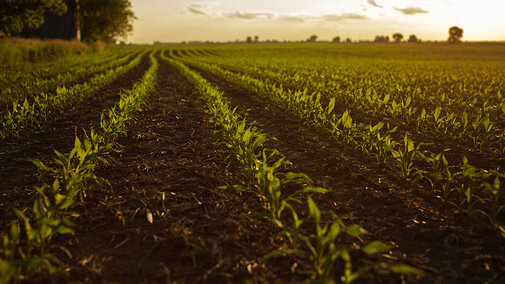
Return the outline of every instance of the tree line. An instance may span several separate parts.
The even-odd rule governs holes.
[[[460,43],[463,36],[463,29],[456,26],[454,26],[449,29],[449,37],[447,41],[450,43]],[[386,43],[390,42],[390,37],[386,35],[377,35],[373,41],[377,43]],[[423,41],[414,34],[411,34],[405,42],[410,43],[419,43]],[[394,33],[392,36],[392,40],[396,43],[401,43],[404,38],[403,34],[399,33]],[[252,36],[248,36],[246,39],[247,43],[259,42],[259,37],[254,35],[254,41]],[[316,35],[312,35],[304,41],[308,42],[317,42],[318,36]],[[332,40],[333,43],[338,43],[342,42],[340,36],[335,36]],[[349,38],[346,38],[343,42],[347,43],[351,43],[353,41]]]
[[[100,41],[107,42],[113,42],[119,38],[126,38],[129,33],[133,30],[132,21],[136,18],[132,10],[131,2],[128,0],[23,0],[0,0],[0,37],[7,37],[22,32],[25,28],[36,29],[43,24],[46,13],[52,13],[58,15],[62,15],[68,12],[68,8],[66,2],[73,1],[77,9],[77,20],[79,24],[81,39],[88,42]]]

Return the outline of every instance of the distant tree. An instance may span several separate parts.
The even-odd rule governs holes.
[[[31,28],[35,29],[40,27],[44,22],[44,15],[47,11],[61,15],[67,12],[67,7],[63,0],[0,0],[0,37],[10,36],[11,32],[19,33],[25,28]]]
[[[246,38],[246,42],[248,43],[252,43],[253,41],[251,36],[249,36]]]
[[[456,26],[454,26],[449,29],[449,35],[448,42],[451,43],[457,43],[461,42],[461,38],[463,37],[463,29],[460,28]]]
[[[400,43],[404,36],[400,33],[396,33],[392,35],[393,40],[397,43]]]
[[[346,38],[346,43],[352,43],[352,40],[350,38]]]
[[[415,43],[419,42],[419,41],[416,35],[415,34],[411,34],[408,39],[407,42],[411,43]]]
[[[129,0],[79,0],[80,7],[81,29],[81,36],[83,41],[96,41],[113,42],[119,38],[126,38],[133,29],[132,22],[136,18],[132,10],[131,4]]]
[[[317,38],[318,38],[317,35],[311,35],[309,39],[306,40],[309,42],[316,42]]]
[[[389,42],[389,36],[381,36],[377,35],[374,40],[374,42],[379,43],[385,43]]]
[[[336,43],[340,43],[340,37],[339,36],[335,36],[332,41],[332,42]]]
[[[259,37],[260,36],[256,35],[254,37],[254,42],[259,42]]]

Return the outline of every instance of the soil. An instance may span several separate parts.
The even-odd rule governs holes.
[[[270,222],[253,214],[263,212],[262,204],[255,196],[219,187],[238,183],[241,177],[237,162],[229,157],[209,123],[193,86],[176,70],[157,57],[160,62],[157,89],[135,121],[129,122],[128,133],[119,139],[122,151],[111,156],[108,163],[99,165],[95,173],[106,181],[99,184],[91,183],[87,186],[85,202],[75,208],[75,236],[59,236],[54,242],[68,248],[73,258],[58,255],[67,265],[65,270],[55,274],[37,273],[28,278],[35,282],[150,283],[233,283],[242,282],[265,283],[299,283],[308,277],[301,272],[310,268],[304,260],[284,257],[261,261],[266,254],[287,244],[284,238],[279,237],[279,229]],[[316,185],[329,189],[329,193],[312,195],[320,209],[334,211],[347,224],[359,224],[369,232],[362,241],[379,240],[392,243],[395,247],[391,252],[370,258],[359,254],[352,254],[355,267],[376,261],[411,264],[427,272],[424,277],[398,275],[385,271],[370,273],[358,282],[373,283],[444,283],[479,282],[497,283],[505,281],[505,250],[502,237],[481,217],[456,215],[421,184],[401,179],[395,169],[381,165],[346,145],[328,138],[324,131],[301,123],[295,116],[243,89],[204,71],[203,76],[220,87],[241,113],[247,113],[247,121],[256,121],[260,129],[270,137],[267,147],[276,148],[294,164],[285,170],[307,173]],[[53,156],[52,148],[66,153],[73,145],[74,127],[87,129],[99,119],[100,112],[117,101],[120,89],[129,87],[142,76],[149,64],[146,55],[140,65],[100,91],[95,96],[76,106],[44,125],[43,130],[26,132],[22,137],[0,143],[0,163],[1,225],[6,226],[11,208],[27,206],[34,185],[50,178],[27,161],[15,160],[37,158],[49,163]],[[354,240],[344,239],[345,244],[363,244]],[[148,221],[147,212],[152,212],[153,222]]]

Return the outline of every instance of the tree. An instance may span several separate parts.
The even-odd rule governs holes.
[[[381,36],[377,35],[375,38],[374,42],[379,43],[385,43],[389,42],[389,36]]]
[[[256,35],[254,37],[254,42],[259,42],[259,37],[260,36]]]
[[[352,40],[350,38],[346,38],[346,43],[352,43]]]
[[[252,43],[253,41],[251,36],[247,36],[246,41],[248,43]]]
[[[309,42],[316,42],[317,38],[318,38],[317,35],[311,35],[309,39],[306,40]]]
[[[19,33],[26,27],[35,29],[40,27],[44,22],[44,14],[47,12],[52,12],[61,15],[67,12],[67,7],[63,0],[0,0],[0,37],[10,36],[11,32]]]
[[[451,43],[457,43],[461,42],[461,38],[463,37],[463,29],[460,28],[456,26],[454,26],[449,29],[449,35],[448,42]]]
[[[113,42],[119,38],[126,38],[133,29],[132,22],[136,18],[132,10],[131,4],[129,0],[79,0],[80,6],[81,36],[84,41],[96,41]]]
[[[415,34],[411,34],[408,39],[407,42],[412,43],[417,43],[419,41],[416,35]]]
[[[337,36],[333,38],[332,42],[336,43],[340,43],[340,38],[341,37]]]
[[[392,35],[392,37],[396,43],[400,43],[404,36],[400,33],[396,33]]]

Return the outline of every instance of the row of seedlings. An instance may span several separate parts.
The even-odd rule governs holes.
[[[51,184],[44,184],[35,188],[38,194],[33,204],[32,212],[24,212],[14,208],[14,213],[17,218],[1,233],[0,262],[0,283],[7,283],[24,279],[31,271],[44,269],[51,273],[56,271],[65,264],[54,253],[61,251],[69,255],[69,251],[64,247],[53,243],[52,240],[58,235],[74,233],[73,225],[70,219],[73,215],[71,209],[79,202],[84,202],[84,191],[86,182],[97,179],[94,172],[97,163],[106,159],[111,151],[120,151],[120,146],[115,141],[119,135],[125,132],[126,123],[134,117],[135,113],[139,112],[146,99],[155,91],[158,63],[154,56],[155,50],[150,53],[151,66],[140,81],[136,83],[131,89],[122,93],[120,100],[115,106],[102,112],[98,132],[93,129],[84,132],[85,137],[82,141],[76,135],[74,147],[69,153],[63,154],[55,150],[56,157],[54,161],[62,167],[58,168],[48,167],[38,160],[33,161],[38,167],[53,174],[55,178]]]
[[[331,95],[340,103],[353,108],[373,115],[375,119],[389,120],[398,123],[415,125],[418,131],[428,131],[445,135],[455,141],[469,143],[481,152],[489,152],[501,155],[505,154],[505,129],[495,126],[498,119],[505,114],[505,101],[500,92],[496,95],[498,102],[492,103],[485,102],[481,108],[468,109],[467,105],[472,105],[476,103],[461,102],[461,106],[456,108],[465,110],[459,114],[444,109],[439,105],[429,109],[416,107],[414,102],[415,98],[420,98],[422,93],[420,88],[406,92],[405,98],[394,98],[387,93],[380,95],[373,86],[367,89],[360,88],[355,92],[342,91],[331,85],[334,82],[312,82],[313,76],[308,76],[297,74],[285,74],[269,70],[242,66],[240,67],[226,67],[227,70],[237,70],[241,73],[250,75],[256,79],[260,79],[269,84],[288,86],[293,89],[302,89],[311,93],[316,92],[328,95],[330,91],[339,95]],[[309,82],[301,86],[295,86],[301,80]],[[441,93],[441,101],[448,100],[445,95]],[[453,103],[458,100],[450,99]]]
[[[432,189],[442,200],[454,206],[455,213],[459,214],[464,213],[469,215],[483,214],[498,231],[505,237],[505,226],[499,222],[499,216],[503,213],[505,206],[500,196],[503,189],[505,175],[495,170],[488,170],[472,166],[465,156],[461,165],[455,166],[449,164],[444,154],[447,150],[437,153],[422,149],[428,143],[416,143],[405,135],[401,143],[393,140],[390,135],[396,131],[396,127],[390,129],[389,124],[380,122],[375,125],[370,124],[366,125],[355,123],[347,110],[341,114],[335,114],[333,110],[335,106],[335,98],[332,98],[326,106],[321,102],[321,93],[310,94],[306,91],[294,91],[270,84],[243,74],[237,74],[223,69],[215,65],[210,65],[193,61],[187,61],[194,65],[213,73],[277,103],[282,108],[287,108],[293,111],[302,119],[312,124],[327,130],[337,140],[342,140],[359,149],[366,154],[373,156],[382,164],[390,160],[395,162],[402,177],[407,178],[424,179],[428,181]]]
[[[133,60],[126,65],[119,66],[113,69],[108,70],[104,73],[98,74],[85,83],[73,85],[71,88],[59,87],[54,94],[41,93],[40,95],[33,97],[33,102],[29,103],[27,99],[21,104],[14,100],[12,107],[0,117],[0,140],[19,135],[21,131],[29,127],[39,127],[41,123],[46,121],[54,115],[58,111],[64,109],[73,103],[80,101],[99,89],[108,84],[123,74],[132,69],[139,64],[147,51],[144,51]]]
[[[34,77],[29,73],[25,76],[21,76],[18,81],[13,82],[11,86],[0,90],[0,98],[5,101],[12,101],[16,100],[19,101],[26,97],[56,89],[59,87],[97,73],[105,71],[127,63],[139,52],[137,51],[125,53],[127,54],[118,52],[119,56],[111,56],[94,60],[80,66],[76,66],[73,68],[66,68],[62,67],[57,74],[55,74],[49,78],[39,77]]]
[[[107,51],[109,52],[103,52],[95,53],[83,56],[76,56],[68,58],[64,57],[58,60],[36,65],[31,65],[30,70],[26,70],[26,65],[14,66],[8,66],[0,75],[0,85],[2,90],[10,87],[27,80],[47,79],[62,73],[67,70],[73,71],[75,69],[79,69],[83,66],[92,66],[100,62],[106,62],[125,55],[131,51],[115,52]]]
[[[267,149],[262,146],[267,139],[265,134],[260,132],[254,125],[248,125],[245,118],[238,114],[235,109],[231,108],[221,92],[198,74],[179,61],[168,58],[162,54],[162,58],[179,69],[194,85],[205,102],[206,111],[210,117],[210,121],[215,125],[223,141],[241,164],[244,176],[241,184],[232,186],[231,188],[256,194],[263,202],[267,218],[276,224],[289,241],[289,248],[279,249],[264,257],[268,258],[283,255],[296,255],[305,257],[312,265],[311,279],[330,282],[336,279],[349,283],[366,273],[374,269],[389,269],[394,272],[423,274],[420,270],[403,264],[389,265],[379,262],[372,265],[356,269],[352,267],[351,251],[360,251],[368,255],[373,255],[393,248],[377,240],[361,246],[348,247],[340,241],[344,234],[360,241],[359,237],[367,232],[358,225],[345,226],[342,221],[331,212],[335,219],[332,223],[323,222],[321,212],[311,197],[307,197],[307,205],[309,213],[305,218],[300,218],[293,204],[302,202],[298,197],[303,193],[325,193],[327,189],[309,186],[312,182],[308,176],[302,173],[282,173],[278,171],[281,167],[290,163],[284,156],[275,149]],[[302,185],[300,189],[286,196],[283,190],[287,184],[295,184]],[[292,222],[281,222],[281,217],[285,211],[291,212]],[[336,266],[339,262],[343,264],[343,275],[336,277]]]

